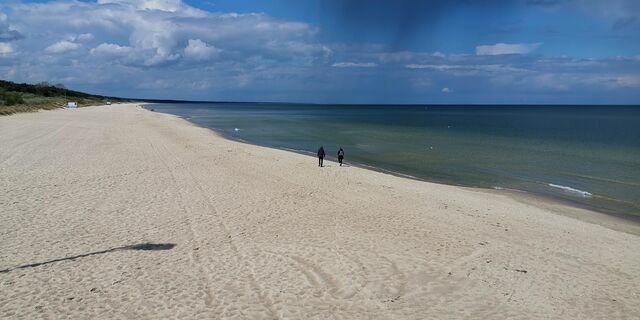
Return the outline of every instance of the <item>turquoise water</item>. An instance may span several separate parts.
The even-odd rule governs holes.
[[[149,106],[157,111],[179,115],[199,125],[211,128],[227,136],[260,145],[312,153],[322,144],[329,155],[335,155],[340,146],[345,149],[345,162],[371,166],[431,181],[474,187],[517,189],[555,197],[597,209],[603,212],[640,215],[640,107],[628,106],[412,106],[318,105],[229,103],[181,103],[177,104],[158,104]],[[315,165],[315,160],[310,160],[310,166]]]

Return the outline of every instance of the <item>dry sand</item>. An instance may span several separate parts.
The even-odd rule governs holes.
[[[640,237],[555,213],[551,209],[525,203],[503,194],[416,181],[354,167],[340,167],[330,161],[326,168],[318,168],[315,159],[298,154],[230,141],[173,116],[151,112],[130,104],[1,116],[0,120],[0,318],[147,319],[179,318],[190,319],[248,319],[640,319]]]

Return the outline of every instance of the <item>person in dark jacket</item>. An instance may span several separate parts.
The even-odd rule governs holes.
[[[344,155],[344,150],[340,147],[339,151],[338,152],[338,159],[340,166],[342,166]]]
[[[323,167],[323,160],[325,156],[325,151],[323,147],[324,146],[322,146],[318,149],[317,154],[319,161],[319,166],[322,167]]]

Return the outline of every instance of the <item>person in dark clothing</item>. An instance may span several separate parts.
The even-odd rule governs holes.
[[[317,154],[319,161],[319,166],[322,167],[323,167],[323,160],[325,156],[325,152],[322,146],[318,149]]]
[[[342,166],[344,155],[344,150],[340,147],[339,151],[338,152],[338,159],[340,166]]]

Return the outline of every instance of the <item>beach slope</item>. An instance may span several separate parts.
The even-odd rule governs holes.
[[[0,116],[0,318],[149,319],[175,318],[194,319],[634,319],[640,318],[640,236],[552,212],[565,210],[560,206],[536,206],[499,193],[417,181],[330,162],[321,169],[314,159],[303,155],[231,141],[174,116],[151,112],[131,104]]]

